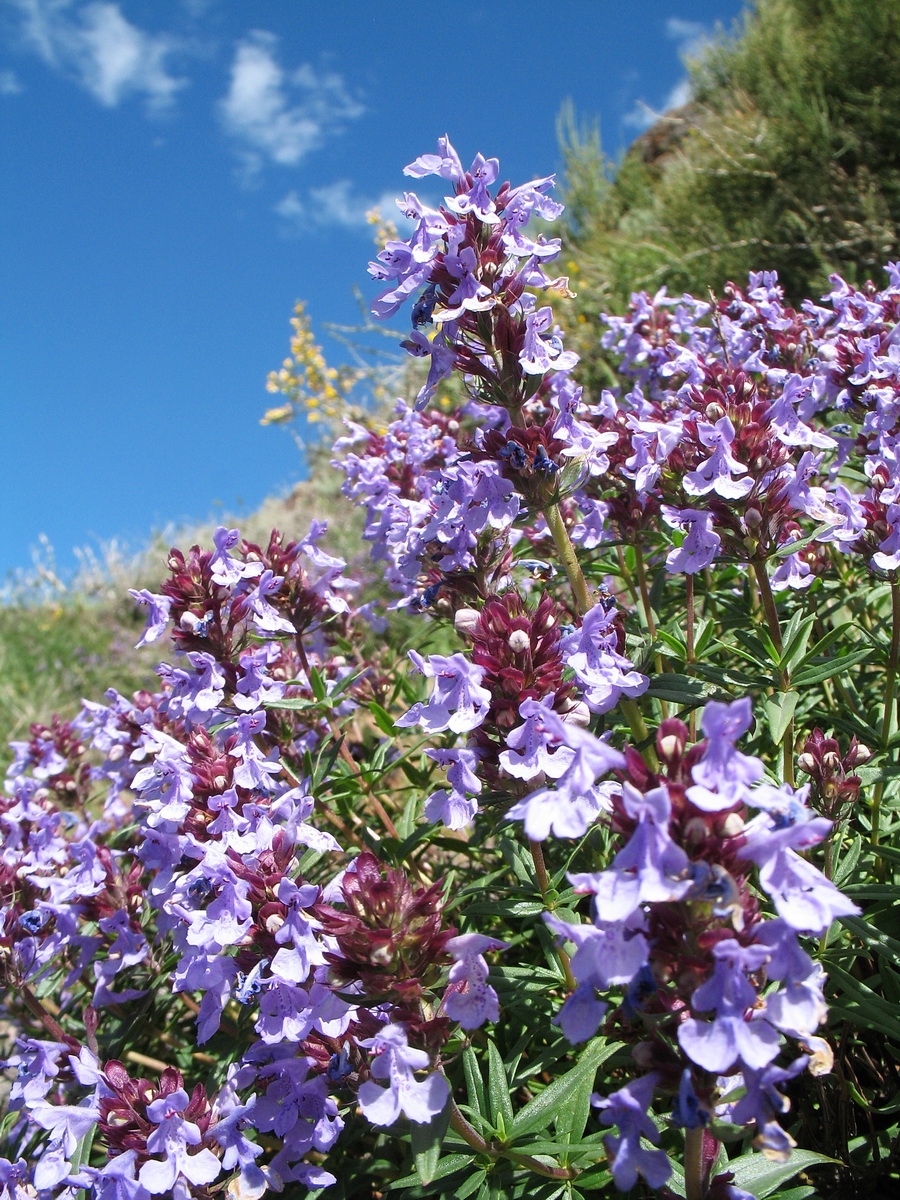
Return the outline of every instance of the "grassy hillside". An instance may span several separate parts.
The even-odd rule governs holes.
[[[760,0],[732,35],[724,36],[691,66],[695,97],[687,107],[667,114],[636,141],[617,170],[605,159],[597,133],[564,119],[567,267],[578,295],[563,313],[588,386],[607,381],[599,340],[601,311],[622,311],[634,289],[705,292],[757,269],[776,268],[792,300],[819,292],[834,269],[856,283],[878,274],[881,263],[898,253],[900,198],[900,6],[853,0]],[[21,580],[0,610],[0,743],[25,736],[31,722],[75,714],[82,696],[98,696],[110,685],[126,692],[150,682],[159,649],[133,651],[143,619],[126,596],[128,587],[158,587],[168,544],[210,543],[212,524],[156,540],[133,560],[96,564],[66,587],[48,569]],[[316,416],[326,445],[338,414],[363,390],[379,405],[417,388],[417,362],[399,368],[382,359],[339,372],[327,367],[301,307],[295,316],[290,358],[269,380],[280,402],[264,418],[269,424]],[[312,452],[310,478],[286,499],[272,499],[239,526],[251,540],[263,539],[274,525],[293,537],[306,532],[312,518],[332,519],[329,546],[349,559],[359,552],[359,526],[349,507],[339,503],[339,476],[328,467],[328,451]],[[393,232],[386,227],[375,232],[382,241]],[[392,331],[377,331],[395,346]]]
[[[881,265],[898,254],[900,196],[900,6],[857,0],[759,0],[730,36],[723,36],[690,66],[694,98],[686,107],[666,114],[635,142],[616,171],[605,159],[597,132],[566,119],[562,127],[566,157],[567,245],[572,248],[573,284],[578,293],[568,318],[580,352],[597,369],[598,312],[621,310],[632,291],[668,288],[670,293],[720,291],[728,280],[743,281],[750,270],[776,269],[791,301],[820,294],[833,270],[855,283],[881,279]]]

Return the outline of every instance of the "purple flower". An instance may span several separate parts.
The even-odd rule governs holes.
[[[497,158],[485,159],[479,152],[472,163],[469,172],[473,182],[469,190],[459,192],[456,196],[447,198],[447,207],[463,216],[473,213],[482,221],[489,224],[497,224],[500,219],[496,213],[495,205],[488,191],[488,186],[496,181],[499,169],[499,162]]]
[[[553,335],[547,337],[543,336],[553,328],[553,312],[548,305],[528,315],[525,322],[526,326],[523,347],[519,354],[519,361],[523,371],[529,374],[542,375],[549,371],[570,371],[578,364],[579,356],[573,352],[564,351],[560,337]]]
[[[558,1024],[569,1043],[576,1044],[588,1040],[594,1036],[608,1009],[608,1004],[597,999],[594,986],[581,982],[567,998],[552,1023]]]
[[[692,771],[693,786],[687,788],[687,798],[697,807],[707,812],[721,811],[749,801],[748,787],[763,775],[763,764],[757,759],[744,755],[735,749],[735,741],[749,729],[753,719],[750,698],[745,698],[730,704],[712,701],[704,707],[701,724],[708,743],[703,755]]]
[[[456,182],[463,180],[465,174],[460,160],[447,135],[438,138],[438,154],[426,154],[419,157],[411,164],[404,168],[404,174],[416,178],[420,178],[430,175],[437,175],[445,179]]]
[[[614,625],[615,611],[613,606],[606,607],[600,602],[584,615],[580,629],[561,640],[560,647],[565,663],[573,672],[584,690],[584,700],[593,712],[605,713],[618,703],[622,695],[633,698],[642,694],[649,685],[649,678],[634,670],[633,663],[616,651],[617,635]]]
[[[672,1168],[667,1155],[660,1149],[649,1150],[642,1147],[641,1136],[658,1145],[659,1133],[647,1110],[652,1101],[657,1078],[654,1074],[650,1074],[613,1093],[607,1098],[594,1094],[591,1103],[602,1111],[600,1119],[603,1125],[618,1125],[621,1136],[604,1138],[615,1185],[624,1192],[635,1186],[639,1175],[644,1177],[649,1187],[656,1189],[662,1186],[670,1176]]]
[[[426,677],[435,680],[429,701],[416,703],[407,713],[394,723],[399,727],[407,727],[418,724],[428,733],[438,733],[449,729],[457,733],[469,732],[481,725],[490,708],[491,694],[480,685],[484,675],[484,669],[472,663],[461,652],[450,656],[430,655],[427,662],[419,653],[411,649],[409,656],[417,670]]]
[[[467,245],[457,254],[446,254],[443,264],[452,278],[459,282],[447,299],[445,308],[434,312],[434,321],[451,322],[456,320],[466,311],[483,311],[491,307],[494,301],[489,288],[479,281],[476,271],[478,267],[478,260],[474,249]]]
[[[450,984],[444,1002],[444,1008],[450,1018],[456,1021],[465,1029],[474,1029],[489,1021],[496,1022],[499,1018],[499,1005],[496,991],[487,982],[489,968],[483,956],[484,951],[507,948],[509,943],[477,933],[471,933],[451,938],[446,944],[446,949],[455,960],[449,974]]]
[[[360,1045],[372,1050],[375,1055],[371,1064],[372,1078],[388,1080],[388,1086],[383,1088],[370,1081],[363,1083],[359,1090],[360,1108],[368,1120],[377,1125],[389,1125],[394,1123],[402,1112],[415,1123],[428,1124],[443,1110],[450,1094],[449,1084],[444,1076],[436,1072],[421,1081],[415,1080],[414,1071],[430,1067],[430,1059],[426,1052],[408,1047],[406,1031],[400,1024],[386,1024],[373,1038],[360,1041]]]
[[[644,795],[625,782],[622,794],[623,806],[628,815],[637,820],[637,825],[628,842],[617,854],[610,867],[596,875],[578,874],[569,876],[576,890],[595,893],[597,911],[606,922],[628,919],[641,905],[680,899],[692,888],[693,882],[688,871],[689,861],[685,853],[669,834],[671,804],[666,787],[656,788]]]
[[[743,947],[734,939],[726,939],[716,944],[712,951],[716,961],[713,975],[696,989],[691,998],[692,1012],[715,1012],[713,1020],[689,1018],[678,1027],[678,1040],[681,1047],[693,1062],[709,1071],[723,1074],[737,1062],[754,1069],[763,1068],[778,1055],[781,1037],[756,1008],[757,993],[746,977],[746,972],[757,971],[769,958],[768,948],[757,944]]]
[[[695,470],[686,474],[683,480],[684,491],[690,495],[703,495],[714,492],[726,500],[744,498],[753,488],[753,478],[738,480],[734,476],[747,474],[748,468],[735,459],[729,449],[735,437],[734,426],[726,415],[714,423],[700,422],[698,426],[698,436],[701,443],[713,450],[712,455]]]
[[[691,508],[678,509],[662,504],[661,509],[664,520],[671,528],[684,530],[686,535],[680,548],[673,549],[666,558],[666,570],[672,573],[683,571],[689,575],[703,570],[714,561],[721,547],[721,539],[712,527],[712,514]]]
[[[507,734],[506,748],[499,756],[499,763],[509,775],[525,780],[533,779],[542,773],[552,778],[559,778],[571,763],[574,753],[564,742],[564,732],[560,730],[561,721],[552,708],[554,697],[550,695],[541,700],[527,699],[520,704],[519,711],[525,722]]]
[[[836,917],[859,913],[859,908],[815,867],[795,852],[819,843],[828,833],[831,823],[824,818],[816,817],[804,805],[809,785],[795,792],[785,784],[780,790],[762,783],[749,797],[749,802],[764,809],[745,828],[746,843],[739,852],[740,857],[750,859],[758,865],[760,886],[772,897],[780,917],[795,930],[822,934]]]
[[[257,560],[244,562],[232,557],[229,552],[240,544],[240,532],[236,529],[227,529],[219,525],[213,535],[215,551],[210,560],[211,578],[213,582],[222,586],[233,587],[242,579],[256,577],[263,571],[262,563]]]
[[[428,756],[447,768],[447,780],[452,790],[441,789],[434,792],[425,801],[424,816],[431,822],[440,821],[450,829],[462,828],[471,823],[478,810],[478,802],[473,797],[481,792],[482,784],[475,771],[479,757],[476,751],[462,748],[447,749],[432,749],[427,751]]]
[[[292,634],[296,632],[294,625],[279,614],[275,608],[268,603],[267,597],[279,591],[283,582],[283,577],[276,577],[272,570],[265,570],[260,576],[256,587],[244,594],[242,600],[254,618],[254,622],[258,631],[266,633],[275,633],[284,632]]]
[[[541,719],[550,729],[558,744],[571,752],[566,769],[559,778],[555,789],[542,788],[527,795],[508,811],[507,818],[524,820],[526,833],[534,840],[544,841],[552,830],[557,837],[580,837],[608,803],[605,793],[594,786],[597,777],[625,763],[621,753],[587,731],[563,721],[553,712],[547,709]]]
[[[148,1104],[146,1108],[147,1117],[158,1126],[147,1138],[148,1153],[164,1155],[161,1159],[152,1159],[144,1163],[138,1176],[141,1183],[151,1193],[157,1195],[170,1192],[179,1176],[198,1186],[210,1183],[220,1174],[221,1162],[211,1150],[203,1148],[191,1155],[187,1147],[201,1144],[202,1137],[198,1127],[180,1115],[187,1106],[189,1099],[185,1090],[179,1089]]]
[[[138,604],[149,608],[147,623],[136,648],[153,642],[163,635],[168,623],[171,606],[173,601],[170,597],[152,593],[145,589],[139,590],[129,589],[129,594],[136,600]]]

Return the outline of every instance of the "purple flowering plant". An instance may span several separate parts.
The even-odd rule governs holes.
[[[0,1196],[103,1200],[324,1195],[579,1197],[630,1191],[696,1200],[812,1194],[799,1171],[862,1187],[856,1129],[868,1132],[889,1164],[897,1132],[889,1119],[898,978],[892,928],[900,601],[900,338],[900,267],[888,264],[888,287],[855,290],[836,277],[825,300],[790,309],[770,272],[711,301],[637,294],[627,315],[604,317],[615,386],[588,396],[563,335],[568,281],[551,273],[561,242],[533,226],[560,216],[551,176],[511,187],[480,153],[467,170],[444,137],[405,172],[446,194],[433,206],[408,191],[398,203],[415,226],[408,240],[390,239],[372,263],[375,317],[412,313],[405,349],[425,367],[414,401],[399,400],[385,429],[352,421],[334,448],[347,500],[362,509],[372,562],[349,565],[326,550],[322,523],[294,542],[275,531],[264,547],[220,527],[211,549],[171,550],[161,589],[132,593],[149,614],[141,642],[164,652],[156,691],[106,697],[18,742],[0,806],[0,952],[5,1018],[16,1031],[0,1151]],[[878,961],[884,994],[866,984],[860,963]],[[827,1025],[829,1004],[842,1025],[837,1043]]]

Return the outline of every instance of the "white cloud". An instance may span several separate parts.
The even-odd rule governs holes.
[[[308,64],[286,73],[276,58],[277,38],[266,31],[256,31],[238,45],[232,68],[229,91],[219,105],[224,127],[239,143],[246,164],[251,171],[257,171],[266,160],[285,166],[296,166],[329,135],[339,131],[345,122],[361,115],[364,107],[350,95],[341,76],[332,72],[317,72]]]
[[[347,179],[309,190],[304,199],[296,190],[291,190],[275,207],[276,213],[285,220],[287,229],[293,233],[306,233],[318,228],[333,227],[362,230],[370,227],[367,214],[377,208],[383,217],[394,222],[398,229],[405,231],[412,228],[412,224],[397,207],[394,193],[385,193],[381,197],[367,198],[353,192],[353,184]]]
[[[13,0],[23,15],[22,31],[26,41],[48,65],[74,78],[102,105],[115,108],[129,94],[143,95],[153,109],[163,108],[171,104],[176,93],[187,81],[170,74],[167,59],[181,48],[176,40],[165,34],[154,35],[143,31],[128,21],[117,4],[98,0],[74,9],[71,0]]]
[[[0,95],[10,96],[18,94],[22,92],[22,87],[13,71],[8,69],[0,70]]]
[[[692,99],[691,81],[685,76],[675,84],[658,108],[648,104],[643,100],[638,100],[622,120],[623,125],[641,132],[653,125],[661,115],[673,109],[682,107]],[[670,16],[665,22],[665,36],[676,43],[679,57],[683,59],[696,57],[711,41],[709,30],[703,23]]]
[[[667,37],[677,43],[678,52],[681,57],[694,57],[708,45],[711,39],[709,30],[703,23],[670,16],[665,23],[665,32]]]

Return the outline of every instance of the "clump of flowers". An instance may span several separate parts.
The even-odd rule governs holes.
[[[617,386],[585,396],[549,302],[568,285],[549,271],[561,244],[529,225],[559,216],[551,176],[512,187],[480,153],[467,169],[445,137],[405,169],[412,179],[439,180],[448,194],[434,207],[407,191],[399,204],[414,229],[405,241],[392,232],[369,269],[380,285],[372,314],[390,318],[410,303],[409,355],[427,360],[428,375],[414,402],[399,401],[386,430],[353,420],[334,447],[347,498],[365,510],[365,536],[393,599],[363,597],[356,570],[324,549],[325,526],[257,546],[220,527],[210,548],[172,549],[161,589],[132,593],[149,617],[140,642],[166,648],[157,690],[87,702],[77,720],[35,727],[16,750],[0,809],[0,966],[16,1036],[0,1181],[9,1197],[252,1197],[372,1179],[446,1195],[472,1195],[485,1179],[510,1196],[536,1186],[667,1190],[680,1163],[686,1200],[744,1200],[762,1155],[788,1177],[800,1128],[790,1098],[826,1078],[834,1054],[824,1035],[828,938],[845,948],[864,926],[850,874],[866,851],[880,888],[889,868],[883,819],[893,781],[880,767],[895,741],[900,636],[897,357],[900,275],[891,263],[887,290],[855,290],[836,278],[825,302],[791,310],[770,272],[711,301],[637,294],[628,315],[608,317],[607,350],[620,356]],[[298,312],[293,358],[273,389],[340,399]],[[864,580],[890,604],[891,633],[883,645],[852,584]],[[455,373],[462,403],[442,406],[439,391]],[[878,697],[880,718],[867,725],[861,695]],[[827,713],[850,713],[826,735]]]

